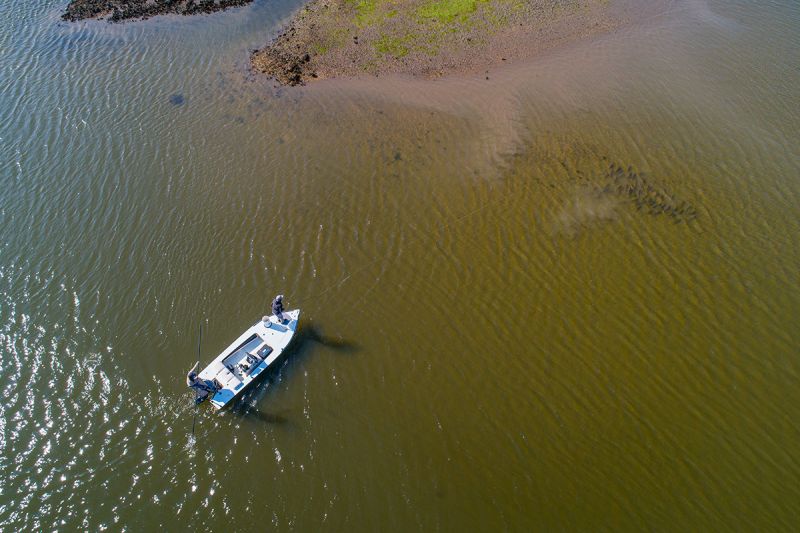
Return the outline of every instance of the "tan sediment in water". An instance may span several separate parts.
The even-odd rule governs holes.
[[[547,49],[610,31],[626,22],[622,9],[606,0],[399,0],[313,0],[297,13],[284,30],[272,43],[253,53],[251,63],[255,70],[273,77],[283,85],[300,85],[316,79],[396,74],[434,78],[452,74],[475,73],[488,74],[493,66],[528,59]]]

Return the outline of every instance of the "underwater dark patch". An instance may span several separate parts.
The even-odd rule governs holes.
[[[685,201],[677,198],[672,194],[653,184],[644,173],[635,172],[630,165],[625,169],[619,165],[612,163],[608,166],[607,175],[608,180],[602,192],[617,194],[633,202],[637,209],[652,215],[659,215],[663,214],[674,219],[676,222],[692,220],[697,217],[697,211],[692,205]]]

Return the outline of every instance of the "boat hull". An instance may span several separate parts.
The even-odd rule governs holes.
[[[272,368],[277,364],[293,339],[297,328],[300,313],[298,309],[283,313],[280,319],[274,315],[257,322],[240,335],[233,343],[224,350],[204,369],[200,372],[199,377],[214,384],[218,388],[209,401],[215,409],[220,410],[230,406]]]

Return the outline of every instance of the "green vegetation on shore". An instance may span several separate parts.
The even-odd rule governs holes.
[[[417,16],[423,19],[432,19],[442,23],[451,23],[455,21],[466,22],[470,15],[476,11],[478,4],[486,3],[490,0],[435,0],[424,4],[416,8],[415,12]]]
[[[269,46],[254,54],[252,61],[255,68],[274,76],[283,83],[295,84],[304,82],[311,78],[363,73],[401,72],[437,75],[458,65],[463,68],[500,59],[500,54],[512,56],[531,47],[532,37],[540,42],[547,37],[551,27],[576,14],[586,13],[598,6],[605,6],[608,0],[312,0],[310,4],[299,12],[288,29]],[[485,55],[490,46],[493,51],[491,56]]]
[[[369,39],[372,48],[378,56],[387,56],[399,59],[406,57],[411,52],[422,55],[434,55],[439,52],[440,45],[448,36],[470,26],[470,18],[481,5],[489,5],[492,0],[431,0],[415,1],[389,0],[344,0],[353,10],[353,27],[360,30],[378,30],[373,38]],[[327,50],[328,46],[317,46],[317,50]],[[505,2],[509,0],[494,0],[498,2]],[[366,66],[374,64],[374,60]]]

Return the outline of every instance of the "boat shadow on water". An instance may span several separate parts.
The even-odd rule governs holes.
[[[285,425],[290,421],[287,417],[275,412],[272,413],[261,410],[244,400],[243,400],[230,409],[230,414],[237,418],[241,418],[251,422],[259,422],[271,425]]]
[[[273,387],[285,380],[290,380],[297,369],[301,368],[320,345],[336,354],[351,355],[359,351],[360,347],[357,343],[343,338],[324,335],[322,329],[310,323],[305,325],[301,325],[297,332],[295,340],[281,356],[279,361],[265,372],[262,378],[235,403],[229,410],[232,416],[273,425],[285,425],[291,422],[288,418],[280,414],[260,410],[258,406],[269,394]]]
[[[339,337],[325,336],[320,329],[312,323],[301,327],[298,332],[297,347],[300,350],[313,347],[313,344],[319,344],[331,350],[341,354],[352,354],[358,352],[360,349],[359,345],[352,341]]]

